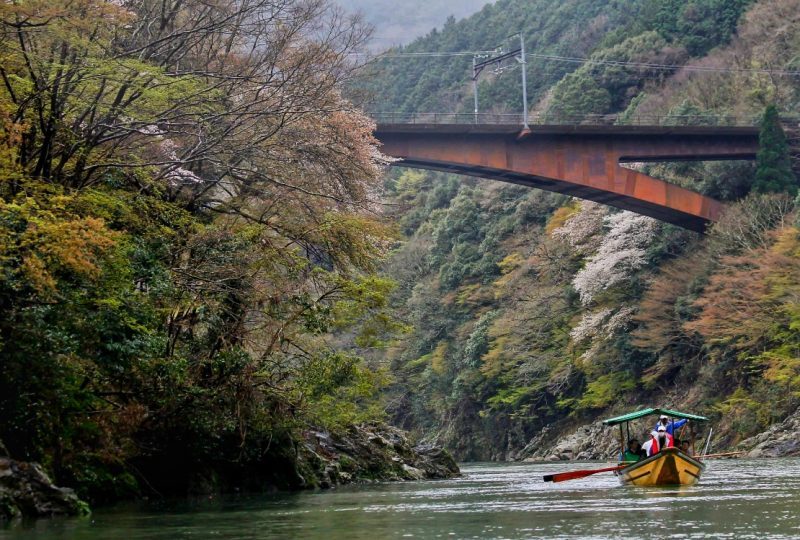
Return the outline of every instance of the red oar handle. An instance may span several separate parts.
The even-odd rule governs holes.
[[[589,470],[579,470],[542,476],[545,482],[559,482],[581,478],[598,473],[618,470],[627,467],[627,465],[618,465],[618,466]]]

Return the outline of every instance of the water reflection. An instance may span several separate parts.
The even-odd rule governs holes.
[[[188,538],[254,539],[275,538],[373,539],[378,538],[641,538],[663,536],[686,538],[787,539],[800,537],[800,459],[713,461],[699,485],[692,487],[660,488],[621,487],[610,473],[558,484],[544,483],[541,475],[584,467],[574,464],[484,464],[464,466],[465,477],[447,481],[376,485],[344,488],[330,491],[143,505],[130,505],[96,512],[91,519],[42,520],[0,529],[0,539],[39,539],[74,538],[78,539],[173,540]]]

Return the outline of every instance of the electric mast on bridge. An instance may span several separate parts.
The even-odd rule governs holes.
[[[473,85],[475,123],[478,123],[478,79],[482,71],[489,65],[495,65],[495,72],[500,73],[509,67],[502,64],[509,59],[514,59],[521,65],[522,77],[523,125],[524,129],[529,129],[528,122],[527,84],[526,75],[526,57],[524,39],[524,35],[520,32],[507,38],[519,37],[519,47],[505,53],[501,46],[497,51],[497,55],[487,54],[477,54],[473,56],[473,73],[472,77]]]

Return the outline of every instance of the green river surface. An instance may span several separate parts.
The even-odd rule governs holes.
[[[800,539],[800,458],[767,460],[712,460],[699,485],[692,487],[637,488],[620,486],[613,473],[604,473],[573,481],[554,484],[541,481],[544,474],[584,468],[599,468],[605,464],[543,463],[463,464],[463,477],[450,480],[376,484],[302,493],[214,498],[209,500],[127,505],[97,510],[88,518],[46,519],[0,527],[0,539],[109,539],[138,540],[302,538],[337,539],[422,538],[560,538],[564,539],[663,538]]]

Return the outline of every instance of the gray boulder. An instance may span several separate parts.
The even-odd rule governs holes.
[[[515,456],[516,460],[527,461],[602,460],[616,457],[619,449],[619,441],[617,433],[600,422],[596,422],[579,427],[567,435],[554,440],[553,434],[547,427],[538,434]]]
[[[327,488],[348,483],[364,483],[378,481],[392,481],[447,478],[460,474],[459,468],[450,454],[441,447],[431,444],[414,444],[406,432],[390,426],[377,424],[352,426],[347,432],[336,434],[327,431],[315,430],[306,432],[298,457],[299,468],[304,478],[303,486]]]
[[[55,486],[39,464],[33,463],[21,462],[5,457],[0,457],[0,520],[23,516],[28,517],[63,515],[82,515],[88,513],[88,506],[70,489]]]
[[[772,425],[767,431],[743,441],[738,445],[740,449],[748,452],[746,457],[787,457],[800,455],[800,408],[783,421]]]

